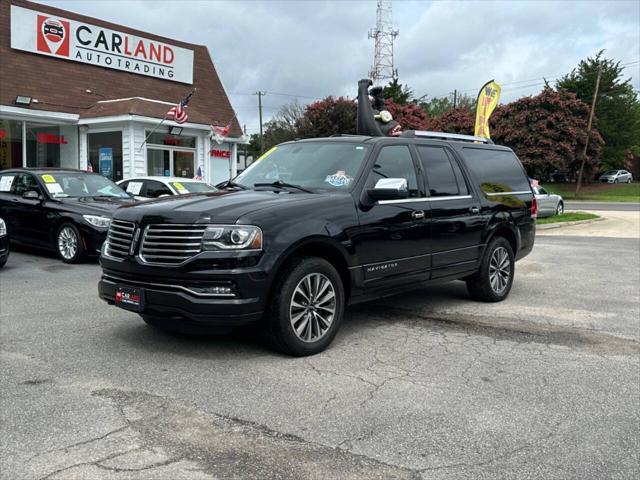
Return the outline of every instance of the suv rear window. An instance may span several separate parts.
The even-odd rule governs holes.
[[[531,186],[520,161],[513,152],[504,150],[497,150],[486,148],[463,148],[463,153],[468,167],[475,175],[481,186],[482,191],[486,193],[531,191]]]

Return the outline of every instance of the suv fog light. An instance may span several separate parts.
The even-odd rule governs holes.
[[[231,296],[231,295],[235,296],[234,288],[231,286],[211,286],[209,287],[188,287],[192,290],[200,294],[213,295],[220,295]]]

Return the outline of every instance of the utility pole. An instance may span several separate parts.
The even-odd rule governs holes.
[[[380,85],[382,80],[397,80],[398,76],[397,69],[394,68],[394,40],[399,35],[399,30],[393,30],[392,11],[392,1],[377,0],[376,26],[368,32],[368,38],[374,39],[374,59],[369,75],[375,85]]]
[[[258,96],[259,121],[260,123],[259,131],[260,149],[260,153],[262,154],[264,150],[263,141],[263,131],[262,100],[262,96],[266,95],[266,91],[259,91],[254,94]]]
[[[453,96],[454,94],[453,107],[454,109],[457,108],[457,89],[454,89]]]
[[[582,159],[578,177],[575,195],[577,196],[581,187],[583,174],[588,146],[590,133],[595,109],[596,102],[598,94],[601,77],[602,69],[601,64],[598,69],[595,88],[594,95],[592,101],[590,113],[589,115],[585,142],[582,154]]]

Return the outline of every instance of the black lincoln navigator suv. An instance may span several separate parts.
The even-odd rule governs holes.
[[[515,262],[533,250],[537,206],[525,170],[513,151],[479,138],[430,132],[405,132],[399,137],[342,136],[288,142],[273,148],[217,192],[170,198],[119,208],[113,218],[101,258],[103,273],[99,286],[100,296],[109,303],[138,312],[148,324],[175,331],[201,331],[207,328],[255,323],[263,327],[272,346],[291,355],[310,355],[324,350],[335,336],[347,305],[408,290],[425,283],[464,279],[472,299],[494,302],[506,299],[514,280]]]

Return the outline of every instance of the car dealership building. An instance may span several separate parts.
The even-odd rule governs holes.
[[[216,183],[235,175],[238,144],[246,142],[206,46],[189,44],[24,0],[0,0],[0,169],[16,167],[62,167],[91,169],[115,180],[143,175],[167,175],[194,177],[200,167],[206,180]],[[188,119],[183,125],[163,119],[169,110],[194,90],[187,108]],[[213,138],[211,126],[230,126],[227,136]]]

